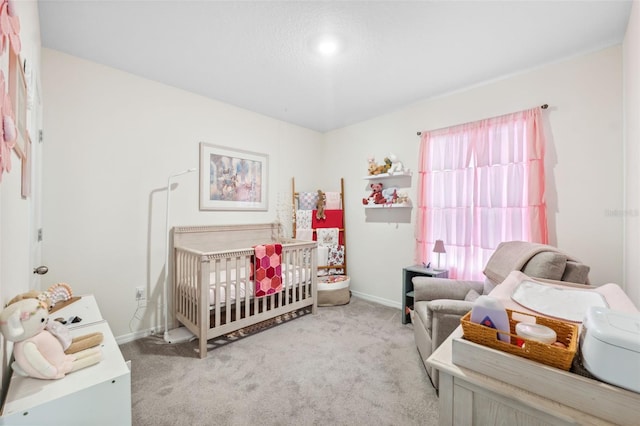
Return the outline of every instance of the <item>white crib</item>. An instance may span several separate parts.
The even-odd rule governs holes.
[[[207,340],[215,338],[281,315],[309,307],[314,315],[317,310],[317,242],[301,241],[281,237],[281,226],[277,223],[263,224],[175,227],[172,232],[174,252],[174,270],[172,288],[172,303],[175,320],[190,330],[199,340],[200,358],[207,356]],[[246,277],[250,269],[255,245],[282,243],[282,291],[263,297],[254,297],[254,283]]]

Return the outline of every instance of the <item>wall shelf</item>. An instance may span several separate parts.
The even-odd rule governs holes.
[[[383,185],[383,189],[397,189],[399,196],[402,191],[406,197],[406,189],[411,187],[411,171],[401,171],[403,172],[385,173],[374,175],[370,175],[362,178],[367,181],[377,181]],[[407,198],[404,202],[398,203],[368,204],[363,203],[364,209],[411,209],[412,205],[411,200]],[[373,186],[375,183],[367,183],[367,187]]]
[[[403,172],[397,172],[389,174],[390,173],[385,173],[374,175],[369,175],[363,178],[363,179],[368,180],[372,180],[384,178],[391,178],[395,177],[412,176],[412,172],[410,171],[405,171]]]
[[[367,209],[376,209],[403,208],[412,208],[412,204],[374,204],[370,205],[365,205],[364,208]]]

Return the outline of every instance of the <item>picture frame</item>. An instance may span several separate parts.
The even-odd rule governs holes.
[[[18,54],[13,51],[13,49],[9,48],[9,82],[8,87],[15,119],[15,123],[17,134],[16,143],[14,148],[19,158],[23,159],[26,155],[27,121],[27,89],[23,65]]]
[[[264,154],[200,142],[199,171],[199,204],[200,210],[247,210],[264,211],[268,209],[268,155]]]

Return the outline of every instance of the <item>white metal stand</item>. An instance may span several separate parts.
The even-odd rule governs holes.
[[[168,177],[167,184],[166,213],[166,219],[165,234],[166,238],[165,247],[164,289],[163,290],[165,299],[164,304],[164,341],[167,343],[177,343],[189,340],[195,336],[189,332],[186,328],[182,327],[173,330],[169,330],[168,325],[168,302],[169,300],[168,287],[169,253],[170,234],[169,233],[170,204],[171,184],[172,179],[179,176],[196,171],[196,168],[191,168]]]

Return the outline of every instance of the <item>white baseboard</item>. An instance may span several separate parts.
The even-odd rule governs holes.
[[[156,329],[151,329],[143,330],[116,337],[116,341],[118,345],[130,342],[142,338],[152,335],[160,333],[161,327]]]
[[[377,303],[387,306],[399,309],[403,309],[400,303],[386,299],[374,296],[356,291],[350,290],[353,295],[365,300],[371,301]]]

